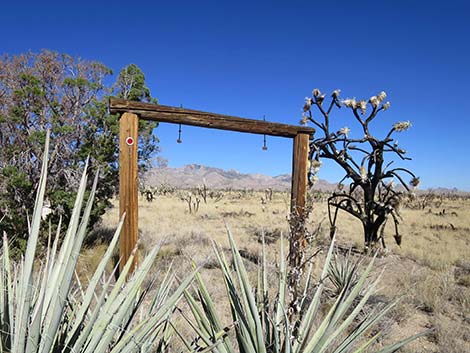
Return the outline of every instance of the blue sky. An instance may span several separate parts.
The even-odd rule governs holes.
[[[421,176],[423,187],[444,186],[470,190],[470,159],[467,144],[470,127],[470,5],[465,1],[329,1],[235,1],[83,1],[2,1],[0,13],[0,52],[14,54],[46,48],[102,62],[117,72],[126,64],[135,63],[141,67],[154,96],[159,98],[160,103],[259,119],[266,115],[267,120],[295,124],[300,120],[304,97],[317,87],[326,93],[340,87],[343,97],[368,98],[382,90],[387,91],[392,107],[373,124],[377,132],[385,131],[397,120],[411,120],[413,128],[397,137],[414,161],[401,163]],[[183,145],[176,144],[177,126],[162,123],[156,132],[161,141],[162,154],[174,166],[197,163],[248,172],[255,172],[273,175],[291,172],[291,140],[268,137],[268,151],[261,151],[262,136],[187,127],[183,127]],[[339,127],[349,125],[353,134],[360,129],[343,110],[333,117]],[[333,182],[341,177],[340,170],[327,162],[319,175]]]

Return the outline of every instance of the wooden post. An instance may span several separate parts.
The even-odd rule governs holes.
[[[119,193],[120,217],[125,211],[126,215],[120,238],[120,271],[124,267],[137,243],[138,237],[138,115],[125,112],[120,119],[119,148]],[[131,269],[133,271],[138,260],[137,253]]]
[[[291,199],[291,212],[296,214],[300,217],[303,213],[306,202],[306,198],[308,167],[309,134],[305,133],[299,133],[294,137],[293,148],[292,182]]]
[[[289,243],[289,266],[288,281],[289,295],[291,299],[290,308],[291,308],[290,315],[291,320],[298,312],[300,294],[300,287],[302,278],[303,268],[305,264],[305,253],[307,246],[305,217],[309,215],[305,212],[308,171],[308,162],[309,140],[310,134],[304,133],[299,133],[294,137],[293,148],[292,179],[291,202],[290,236]]]

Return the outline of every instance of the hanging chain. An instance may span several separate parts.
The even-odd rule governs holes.
[[[182,130],[181,128],[182,126],[180,122],[179,126],[178,135],[178,139],[175,141],[178,143],[182,143],[181,134]],[[180,108],[183,108],[183,106],[181,103]]]
[[[264,134],[263,137],[263,145],[262,150],[264,151],[268,150],[266,139],[266,134]],[[263,117],[263,121],[266,121],[265,116],[264,114]]]
[[[175,142],[180,143],[182,143],[181,134],[181,130],[182,132],[181,128],[181,124],[179,124],[178,137],[177,141]]]

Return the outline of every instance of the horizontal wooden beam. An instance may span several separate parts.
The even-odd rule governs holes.
[[[153,104],[137,102],[114,98],[110,98],[109,103],[109,108],[111,113],[123,113],[127,112],[137,114],[141,119],[148,120],[187,125],[241,132],[293,138],[300,133],[307,134],[313,136],[315,129],[308,127],[291,125],[237,117],[206,112],[182,108]]]

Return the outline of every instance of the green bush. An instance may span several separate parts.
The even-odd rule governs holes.
[[[48,187],[45,198],[54,212],[49,216],[53,226],[57,224],[61,216],[67,224],[72,211],[83,166],[88,157],[90,171],[100,170],[100,178],[95,195],[95,203],[90,215],[89,223],[90,227],[96,224],[104,213],[117,189],[118,147],[119,117],[108,113],[108,97],[112,95],[131,100],[156,102],[145,82],[144,74],[136,65],[132,64],[124,68],[118,76],[115,83],[111,83],[111,70],[99,62],[86,60],[47,50],[37,53],[30,53],[11,56],[5,55],[0,58],[0,235],[5,231],[10,237],[11,256],[24,253],[28,231],[28,211],[33,208],[35,190],[39,182],[43,148],[48,128],[51,132],[52,139],[50,149]],[[158,138],[152,133],[158,123],[139,120],[139,171],[149,166],[157,148]],[[47,236],[41,239],[45,244]],[[43,233],[47,233],[47,224]]]
[[[98,174],[94,179],[85,205],[87,178],[87,164],[81,179],[65,238],[59,248],[60,221],[54,238],[50,232],[47,253],[39,264],[35,259],[40,231],[41,215],[46,189],[48,147],[46,147],[25,254],[24,258],[16,263],[11,260],[8,240],[4,235],[0,264],[0,352],[28,353],[43,352],[146,352],[163,351],[167,345],[168,333],[168,320],[176,304],[193,278],[194,274],[179,282],[177,289],[172,292],[175,278],[169,272],[157,288],[154,280],[145,286],[144,282],[158,253],[159,247],[154,247],[143,260],[133,274],[129,273],[134,256],[128,260],[115,283],[113,275],[104,276],[106,267],[111,260],[123,223],[122,219],[105,253],[86,287],[82,288],[73,278],[80,250],[85,236],[97,188]],[[135,319],[150,289],[155,295],[147,305],[142,320]],[[50,144],[46,136],[46,146]]]

